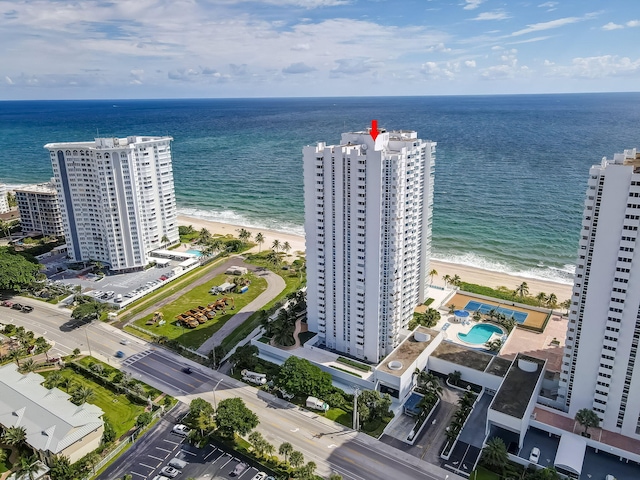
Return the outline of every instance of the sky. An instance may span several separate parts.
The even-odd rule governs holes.
[[[0,99],[180,98],[237,97],[451,95],[638,91],[640,87],[640,0],[559,0],[553,1],[431,0],[0,0]]]

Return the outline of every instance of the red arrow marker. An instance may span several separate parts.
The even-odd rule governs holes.
[[[371,125],[370,134],[374,141],[375,141],[378,135],[378,131],[377,120],[372,120]]]

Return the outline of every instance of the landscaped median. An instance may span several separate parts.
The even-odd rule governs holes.
[[[224,283],[229,280],[229,275],[221,274],[209,281],[190,290],[172,302],[159,308],[158,311],[162,317],[163,321],[157,320],[148,326],[147,322],[154,319],[154,313],[132,323],[135,326],[141,328],[160,339],[166,340],[175,340],[185,347],[197,348],[216,332],[234,315],[242,308],[252,301],[266,289],[267,283],[265,279],[250,273],[245,276],[250,282],[249,289],[244,293],[228,293],[216,295],[209,293],[212,286],[216,286]],[[192,329],[183,322],[178,322],[177,316],[183,314],[200,306],[206,307],[210,304],[226,298],[226,307],[216,310],[216,315]]]

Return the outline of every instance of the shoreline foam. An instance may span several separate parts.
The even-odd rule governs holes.
[[[441,279],[445,275],[459,275],[463,281],[482,285],[494,288],[502,286],[513,289],[523,282],[528,283],[530,294],[534,296],[540,292],[555,293],[559,303],[571,297],[572,284],[550,280],[530,277],[513,273],[489,270],[463,264],[445,261],[432,257],[431,268],[438,271],[438,275],[433,280],[434,285],[443,286],[445,282]],[[265,241],[261,249],[270,249],[273,241],[277,239],[280,243],[289,242],[291,248],[289,255],[295,257],[298,252],[305,252],[305,240],[303,235],[279,231],[278,230],[241,225],[237,225],[180,214],[178,214],[178,221],[180,225],[192,225],[196,231],[206,227],[212,234],[231,235],[237,236],[239,229],[244,228],[254,235],[259,232],[263,234]]]

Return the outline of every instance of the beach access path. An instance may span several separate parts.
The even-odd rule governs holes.
[[[267,288],[257,297],[229,319],[226,323],[197,349],[198,353],[206,355],[218,345],[239,326],[247,320],[250,316],[272,300],[283,291],[286,285],[284,279],[278,275],[266,269],[256,268],[257,267],[244,264],[248,267],[253,267],[253,273],[264,278],[267,282]]]

